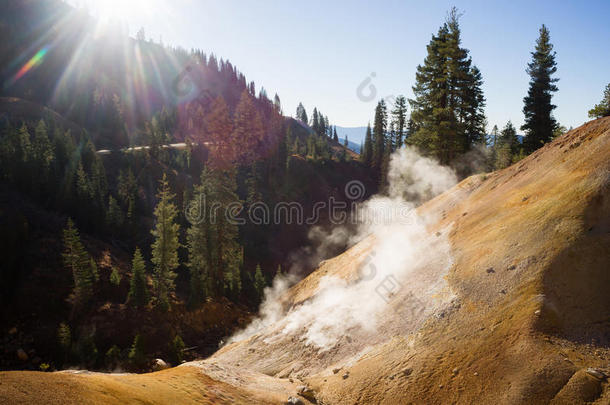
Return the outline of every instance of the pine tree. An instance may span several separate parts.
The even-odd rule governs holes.
[[[238,134],[232,132],[233,126],[229,114],[229,110],[222,96],[217,96],[213,101],[209,112],[204,119],[205,123],[207,138],[212,144],[210,151],[209,163],[217,167],[224,167],[229,166],[238,159],[244,141],[242,133]],[[246,101],[241,104],[239,120],[243,119],[242,116],[250,106],[248,102]],[[252,147],[251,144],[246,147]],[[246,100],[249,100],[249,95]]]
[[[132,262],[132,274],[130,282],[130,288],[127,299],[127,302],[131,305],[138,307],[146,306],[149,301],[149,295],[146,277],[146,270],[144,261],[140,249],[136,246]]]
[[[370,168],[372,166],[373,154],[373,146],[371,126],[368,122],[365,138],[363,147],[361,149],[361,159],[365,166]]]
[[[338,143],[339,141],[338,135],[337,133],[336,126],[334,126],[333,133],[333,140]]]
[[[397,140],[397,136],[395,128],[395,124],[392,120],[389,125],[389,129],[386,136],[386,147],[384,151],[384,154],[389,154],[395,151],[396,150],[398,141]]]
[[[393,136],[391,135],[386,137],[383,155],[380,170],[379,186],[380,190],[385,190],[387,186],[387,175],[389,167],[390,157],[394,146],[393,143]],[[390,132],[390,134],[394,133],[393,128]]]
[[[237,157],[239,163],[244,164],[255,159],[259,154],[259,148],[263,145],[264,129],[261,116],[256,109],[252,98],[247,91],[243,91],[234,114],[233,131],[230,136],[233,142],[239,145],[239,153]]]
[[[466,151],[474,145],[484,141],[486,126],[486,118],[484,112],[484,108],[486,104],[485,98],[483,94],[482,87],[483,82],[481,73],[477,66],[473,66],[466,77],[467,83],[463,93],[463,108],[461,112],[461,120],[465,132],[464,143],[462,149]]]
[[[151,232],[155,239],[152,248],[152,255],[154,292],[157,306],[165,310],[169,308],[169,296],[174,290],[174,279],[176,275],[174,271],[179,266],[178,253],[179,244],[178,240],[179,226],[175,221],[178,212],[175,204],[173,203],[175,196],[171,193],[166,175],[164,174],[160,184],[160,188],[157,196],[159,201],[154,211],[155,221],[155,228]]]
[[[551,77],[557,70],[553,46],[550,42],[550,35],[546,25],[541,26],[536,44],[535,51],[531,53],[532,59],[526,70],[530,77],[530,86],[527,95],[524,99],[523,112],[525,116],[525,123],[521,126],[521,130],[525,131],[526,135],[524,139],[524,149],[527,154],[531,153],[552,139],[553,132],[558,125],[551,112],[557,107],[551,103],[552,93],[558,90],[555,84],[559,79]]]
[[[407,121],[407,126],[404,141],[403,139],[404,144],[412,144],[410,138],[417,130],[418,129],[413,119],[409,118],[408,123]]]
[[[283,114],[282,110],[281,103],[280,99],[277,93],[274,96],[274,102],[273,100],[274,109],[277,114],[281,115]]]
[[[407,109],[407,99],[402,95],[396,96],[396,98],[392,112],[392,116],[396,133],[396,148],[401,148],[403,144],[405,138],[405,134],[407,121],[406,117]]]
[[[176,335],[172,341],[170,345],[170,360],[173,365],[177,365],[181,364],[183,360],[184,354],[185,345],[183,340],[180,335]]]
[[[254,287],[257,293],[259,300],[262,300],[264,297],[264,290],[266,286],[266,281],[261,268],[260,264],[257,264],[255,271],[254,280]]]
[[[24,191],[30,191],[33,177],[32,174],[32,170],[33,150],[30,138],[30,134],[26,125],[24,123],[15,134],[16,135],[12,143],[13,161],[13,180],[20,189]]]
[[[372,167],[376,170],[378,175],[382,172],[381,171],[386,143],[387,117],[387,108],[383,99],[378,102],[375,112],[373,131],[373,148]]]
[[[344,141],[344,146],[347,148],[349,144],[348,135],[346,134]]]
[[[88,254],[81,243],[79,233],[71,219],[68,219],[67,226],[63,231],[63,242],[64,248],[62,256],[65,266],[72,271],[74,282],[74,302],[75,308],[80,309],[89,302],[93,295],[93,289],[97,276],[96,268],[94,268]]]
[[[88,176],[83,167],[82,160],[80,160],[77,167],[76,174],[76,190],[77,196],[79,203],[83,206],[87,206],[87,204],[91,198],[92,192]]]
[[[127,209],[126,218],[129,223],[133,222],[135,215],[135,211],[138,185],[132,170],[129,168],[126,173],[122,171],[119,173],[118,184],[118,197],[121,202]]]
[[[513,161],[513,157],[518,150],[519,144],[517,137],[516,130],[510,120],[502,130],[495,146],[495,169],[502,169],[511,165]]]
[[[124,220],[124,216],[122,211],[116,199],[111,195],[109,197],[107,212],[106,217],[107,225],[113,232],[120,231],[123,225]]]
[[[313,110],[312,117],[311,127],[316,135],[320,133],[320,120],[318,114],[317,108],[315,106]]]
[[[484,133],[483,120],[484,97],[480,88],[482,81],[479,70],[474,67],[466,49],[461,47],[461,33],[459,25],[459,13],[454,7],[449,14],[447,21],[432,38],[427,48],[428,53],[423,64],[417,67],[416,83],[413,87],[415,98],[409,101],[412,108],[411,119],[414,123],[408,123],[409,143],[419,147],[423,152],[434,155],[444,164],[451,162],[461,153],[465,152],[476,142],[481,139]]]
[[[226,287],[235,291],[238,287],[236,274],[239,272],[241,249],[237,242],[238,232],[237,225],[224,215],[225,210],[229,203],[240,203],[235,191],[237,187],[233,170],[220,170],[206,167],[201,176],[201,184],[196,187],[190,211],[193,215],[190,219],[191,225],[187,232],[187,244],[189,255],[188,265],[191,278],[190,304],[195,306],[203,302],[207,295],[221,297]]]
[[[488,171],[495,170],[495,164],[497,157],[498,146],[499,138],[499,130],[495,123],[487,140],[487,145],[489,152],[487,159],[486,165]]]
[[[47,187],[49,179],[50,170],[54,159],[54,154],[53,147],[48,137],[46,123],[42,120],[40,120],[35,128],[34,139],[32,145],[32,157],[35,164],[35,168],[36,176],[34,177],[37,188]]]
[[[145,365],[146,361],[144,342],[143,337],[138,333],[134,338],[134,340],[128,355],[128,357],[133,367],[137,368],[141,368]]]
[[[16,159],[20,162],[27,164],[32,158],[33,151],[29,132],[27,127],[24,123],[19,130],[16,145]]]
[[[121,281],[121,276],[116,267],[113,266],[111,272],[109,279],[110,283],[115,286],[119,286]]]
[[[302,103],[299,103],[296,113],[296,118],[298,119],[306,125],[309,123],[306,111]]]
[[[604,95],[602,101],[589,111],[588,114],[590,118],[599,118],[607,116],[610,116],[610,84],[608,84],[604,91]]]

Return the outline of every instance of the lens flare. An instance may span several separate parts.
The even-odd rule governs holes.
[[[48,50],[47,46],[42,48],[24,64],[15,75],[11,81],[11,84],[15,82],[25,75],[26,73],[40,64],[41,64]]]

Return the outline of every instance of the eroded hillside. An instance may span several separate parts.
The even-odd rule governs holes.
[[[0,399],[19,403],[55,395],[63,400],[85,398],[102,403],[132,400],[162,403],[171,401],[235,403],[241,401],[281,403],[290,396],[297,397],[298,385],[308,385],[319,404],[379,403],[491,403],[514,404],[551,403],[586,403],[606,404],[610,402],[610,293],[610,118],[592,121],[570,132],[505,170],[469,178],[417,209],[425,221],[425,234],[412,234],[417,241],[407,276],[385,305],[375,306],[374,328],[345,328],[339,339],[320,346],[306,336],[316,325],[316,319],[308,320],[306,330],[287,328],[291,314],[317,300],[320,286],[329,275],[355,285],[362,281],[361,264],[378,248],[376,237],[369,237],[336,258],[324,262],[318,270],[286,292],[281,301],[288,317],[281,318],[259,333],[226,346],[209,359],[162,372],[139,376],[77,375],[3,372]],[[369,308],[374,296],[361,296],[362,306]],[[211,397],[204,393],[222,388],[223,396]],[[18,387],[25,387],[19,397],[14,395]]]

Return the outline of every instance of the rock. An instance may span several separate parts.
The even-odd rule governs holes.
[[[495,269],[494,271],[493,267],[491,267],[486,270],[486,271],[488,274],[495,273]]]
[[[21,348],[19,348],[16,352],[17,357],[22,361],[24,361],[24,362],[28,360],[28,356],[26,352]]]
[[[289,397],[285,404],[288,405],[304,405],[304,403],[300,398],[290,396],[292,397]]]
[[[457,367],[453,369],[452,372],[453,375],[457,375],[459,373],[459,369]]]
[[[413,370],[411,369],[413,368],[406,368],[402,371],[403,375],[407,376],[411,375]]]
[[[341,369],[342,368],[335,368],[332,370],[333,374],[337,374]]]
[[[347,379],[349,377],[349,373],[345,372],[347,373],[344,373],[342,377],[343,379]]]
[[[157,371],[163,370],[169,368],[168,364],[163,360],[158,358],[154,360],[153,369],[155,371]]]
[[[601,371],[597,369],[593,368],[587,368],[586,371],[587,374],[591,376],[600,381],[603,381],[606,377],[606,375]]]
[[[539,310],[537,310],[533,313],[536,315],[540,315],[541,311]]]
[[[479,375],[478,372],[474,372],[473,374],[474,376],[478,376]]]
[[[306,386],[301,386],[297,387],[297,394],[312,402],[316,403],[316,400],[315,395],[313,390]]]

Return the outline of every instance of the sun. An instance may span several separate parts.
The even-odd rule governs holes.
[[[94,16],[99,19],[101,23],[106,23],[110,21],[128,21],[141,14],[146,14],[151,10],[154,1],[146,0],[87,0],[85,3],[90,13]]]

